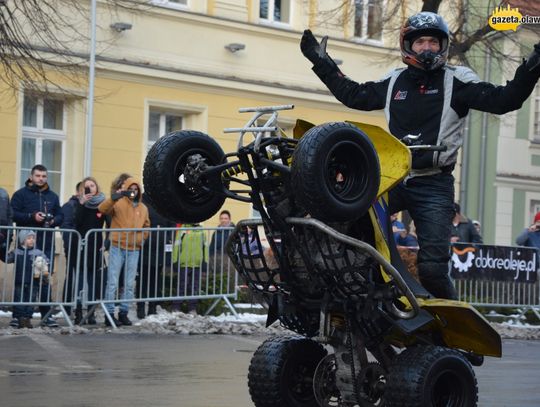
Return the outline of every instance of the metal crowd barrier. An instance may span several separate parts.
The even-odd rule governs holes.
[[[14,263],[7,263],[11,254],[17,247],[20,232],[29,228],[11,227],[1,227],[0,231],[5,237],[3,246],[0,250],[0,306],[20,306],[41,307],[47,319],[55,310],[60,310],[68,325],[73,326],[69,314],[77,305],[86,311],[83,322],[99,307],[104,310],[105,316],[114,325],[107,307],[119,303],[160,303],[169,302],[172,309],[179,309],[184,301],[214,300],[204,313],[209,314],[222,300],[235,316],[236,311],[230,300],[237,298],[238,277],[235,269],[224,252],[225,236],[232,228],[204,228],[198,227],[127,229],[92,229],[82,238],[75,230],[63,229],[46,229],[36,228],[31,230],[46,237],[44,244],[39,238],[37,243],[48,255],[49,267],[55,271],[48,276],[28,279],[24,296],[19,283],[15,269],[25,270],[22,258],[15,256]],[[120,267],[118,282],[106,293],[112,251],[133,261],[134,253],[128,249],[139,248],[135,266],[136,284],[133,284],[133,268]],[[142,244],[134,246],[134,242],[142,236],[146,237]],[[23,271],[19,278],[28,278],[29,271]],[[221,243],[221,249],[212,243],[213,239],[217,243]],[[34,270],[33,264],[27,269]],[[195,234],[199,240],[193,241]]]
[[[212,311],[220,301],[224,301],[233,314],[237,314],[230,300],[237,298],[238,274],[225,252],[226,237],[233,228],[204,228],[200,227],[125,229],[92,229],[82,238],[78,232],[68,229],[32,229],[37,235],[36,246],[42,249],[49,261],[49,275],[34,273],[35,265],[26,265],[24,257],[11,255],[17,248],[22,231],[30,228],[12,227],[0,227],[0,234],[4,237],[0,243],[0,306],[15,307],[39,307],[43,318],[49,318],[55,310],[60,310],[68,325],[73,326],[68,314],[79,304],[87,313],[82,322],[100,306],[106,317],[112,323],[110,307],[124,302],[130,307],[135,303],[168,303],[171,309],[179,309],[186,301],[189,310],[192,301],[212,300],[205,314]],[[459,299],[480,307],[497,307],[518,308],[521,316],[530,309],[540,320],[540,279],[526,282],[488,280],[476,278],[455,279]],[[111,275],[111,259],[119,255],[133,259],[128,251],[141,236],[145,238],[136,260],[135,270],[116,266],[117,282]],[[212,242],[213,238],[221,243],[219,251]],[[132,285],[135,272],[137,283]]]
[[[82,302],[91,314],[97,307],[101,307],[107,319],[113,324],[111,312],[115,304],[122,303],[129,304],[134,303],[169,302],[172,310],[180,310],[183,302],[187,302],[189,308],[195,301],[212,299],[213,302],[204,314],[210,313],[220,301],[224,301],[233,314],[238,315],[229,299],[236,299],[238,280],[236,271],[228,258],[223,251],[224,243],[219,251],[211,244],[214,234],[216,240],[223,240],[222,235],[226,228],[205,228],[199,227],[159,228],[90,230],[84,237],[85,244],[82,255],[82,263],[84,267],[84,288],[82,292]],[[110,245],[100,252],[101,242],[109,241]],[[137,284],[134,283],[134,273],[137,277]]]
[[[470,280],[454,280],[459,300],[467,302],[476,307],[493,308],[515,308],[519,312],[511,318],[514,319],[519,319],[528,311],[533,312],[540,321],[540,284],[538,280],[534,283],[502,281]]]
[[[491,308],[511,308],[519,310],[516,315],[511,316],[512,319],[519,319],[528,311],[532,311],[540,321],[540,279],[538,274],[540,270],[539,252],[536,248],[516,246],[491,245],[467,243],[454,243],[452,247],[452,258],[450,262],[451,275],[455,278],[454,283],[460,300],[467,302],[476,307]]]
[[[71,321],[68,315],[77,302],[78,273],[70,273],[70,265],[79,270],[81,243],[81,236],[75,230],[63,229],[15,227],[0,227],[0,305],[5,306],[11,306],[16,315],[22,318],[32,318],[33,308],[37,306],[41,314],[42,322],[46,321],[57,309],[61,311],[68,325],[72,327]],[[33,248],[41,251],[33,253],[28,245],[25,251],[22,245],[25,235],[30,231],[36,234]]]

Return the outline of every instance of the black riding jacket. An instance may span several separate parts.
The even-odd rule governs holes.
[[[413,155],[411,175],[427,175],[452,170],[457,160],[458,149],[462,144],[465,119],[470,109],[500,114],[519,109],[531,93],[539,76],[538,70],[529,72],[524,63],[519,66],[513,79],[504,86],[496,86],[490,83],[482,82],[471,69],[459,66],[447,66],[432,72],[426,72],[413,67],[395,69],[381,80],[360,84],[346,77],[331,60],[322,60],[312,68],[337,99],[350,108],[367,111],[384,109],[390,132],[400,140],[407,135],[420,135],[419,144],[446,145],[448,149],[444,152],[417,151]]]

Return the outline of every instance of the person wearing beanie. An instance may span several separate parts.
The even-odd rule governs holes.
[[[534,247],[540,250],[540,212],[535,214],[532,225],[525,229],[517,236],[516,240],[516,244],[520,246]]]
[[[19,244],[16,249],[7,254],[6,263],[15,263],[14,290],[14,303],[41,301],[43,297],[42,292],[48,292],[49,288],[48,275],[48,259],[44,252],[35,247],[36,232],[32,230],[19,230],[17,238]],[[15,305],[12,310],[13,318],[10,326],[21,328],[32,328],[31,321],[33,310],[33,306],[20,304],[22,305]]]
[[[389,192],[388,206],[390,214],[407,209],[416,226],[419,245],[418,260],[419,279],[423,286],[435,297],[453,299],[457,298],[456,290],[448,275],[454,195],[454,177],[452,173],[456,164],[459,149],[463,144],[464,127],[470,110],[502,114],[519,109],[533,91],[540,76],[540,43],[535,45],[531,54],[516,70],[513,78],[502,87],[483,81],[468,67],[447,65],[450,47],[450,31],[444,19],[439,14],[423,11],[408,18],[400,32],[400,44],[402,60],[405,66],[393,70],[380,80],[357,83],[343,73],[326,51],[328,36],[318,41],[309,29],[305,30],[300,43],[301,52],[313,65],[313,71],[339,101],[349,108],[366,111],[383,110],[388,123],[389,132],[402,142],[406,136],[416,135],[414,144],[431,145],[446,147],[445,151],[413,151],[412,156],[412,166],[409,175]]]

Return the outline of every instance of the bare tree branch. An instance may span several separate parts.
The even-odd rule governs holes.
[[[87,70],[87,51],[74,51],[89,42],[89,33],[81,31],[88,27],[90,2],[75,0],[6,0],[0,3],[0,80],[11,90],[15,92],[22,86],[30,90],[59,89],[66,93],[73,87],[78,87],[87,79],[83,76]],[[105,0],[112,13],[123,8],[136,11],[148,7],[149,2],[144,0]]]

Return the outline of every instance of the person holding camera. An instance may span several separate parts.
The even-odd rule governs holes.
[[[130,177],[125,180],[122,187],[112,194],[110,198],[104,200],[97,208],[102,214],[111,216],[111,225],[108,273],[105,293],[106,307],[115,325],[133,325],[128,317],[129,302],[125,301],[121,302],[118,318],[114,317],[114,303],[118,289],[119,277],[123,266],[125,265],[124,276],[124,288],[120,300],[130,300],[134,298],[135,277],[137,273],[140,249],[148,236],[148,231],[121,231],[115,232],[114,229],[134,228],[138,229],[150,227],[149,212],[145,204],[141,202],[142,194],[140,183]],[[105,323],[110,326],[110,321],[106,318]]]
[[[516,244],[520,246],[534,247],[540,250],[540,211],[534,216],[534,220],[532,225],[525,229],[517,236],[516,240]]]
[[[89,230],[94,229],[102,229],[105,222],[105,216],[99,211],[98,206],[105,201],[105,195],[101,191],[96,179],[92,177],[86,177],[81,182],[78,190],[77,201],[74,208],[73,223],[75,230],[84,238]],[[86,276],[87,280],[88,299],[91,301],[102,298],[102,294],[104,289],[104,280],[102,276],[102,269],[103,237],[101,232],[90,234],[86,241],[86,247],[85,258],[81,258],[78,285],[78,293],[84,288],[84,282],[83,273],[84,269],[83,265],[86,264],[87,268],[87,272]],[[80,300],[78,301],[75,316],[75,323],[78,324],[82,321],[82,310]],[[97,324],[93,314],[88,316],[87,322],[92,325]]]
[[[44,252],[49,260],[49,269],[52,276],[54,271],[54,259],[55,247],[54,243],[55,239],[54,228],[61,225],[64,217],[59,203],[59,199],[57,194],[51,190],[47,182],[48,176],[47,168],[41,164],[37,164],[31,170],[30,178],[25,182],[25,186],[14,193],[11,200],[11,204],[13,220],[17,226],[26,227],[36,230],[36,240],[35,247]],[[42,325],[49,327],[56,327],[58,326],[52,317],[44,318],[50,312],[50,306],[39,306],[42,317]],[[50,289],[42,288],[40,302],[48,302],[50,297]]]

